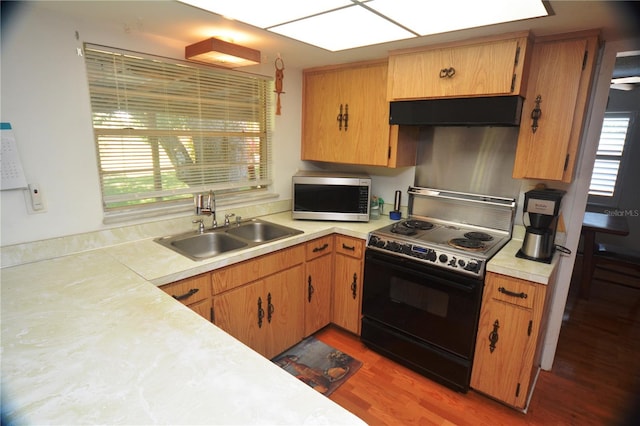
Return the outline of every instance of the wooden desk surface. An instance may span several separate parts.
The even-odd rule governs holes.
[[[582,230],[596,232],[625,236],[629,234],[629,230],[626,217],[590,212],[585,212],[583,221]]]

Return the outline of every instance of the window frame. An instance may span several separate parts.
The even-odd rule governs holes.
[[[626,134],[623,146],[613,192],[613,196],[599,195],[588,193],[588,204],[593,206],[608,207],[618,207],[623,187],[623,179],[621,179],[627,169],[630,155],[630,141],[636,136],[634,136],[638,118],[638,113],[619,111],[606,112],[603,121],[603,128],[606,118],[628,118],[629,120]],[[595,162],[599,159],[609,159],[610,156],[596,154],[594,165],[595,169]],[[587,191],[591,192],[591,180]],[[600,145],[600,137],[598,143],[598,150]],[[592,180],[593,173],[593,169],[590,178]],[[600,136],[603,134],[601,129]]]
[[[143,217],[151,217],[193,210],[193,194],[215,190],[218,206],[273,197],[273,179],[272,136],[274,121],[274,78],[90,43],[84,44],[96,157],[105,223]],[[114,174],[127,182],[127,190],[118,196],[106,181]],[[132,188],[144,180],[143,191]],[[165,84],[166,93],[152,90]],[[187,94],[180,93],[187,81],[189,85]],[[190,162],[185,165],[180,159],[186,156]],[[156,120],[161,115],[165,120]]]

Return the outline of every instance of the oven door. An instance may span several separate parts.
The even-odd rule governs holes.
[[[409,339],[414,339],[456,355],[470,361],[473,356],[483,284],[482,280],[451,272],[417,261],[384,253],[373,249],[366,249],[362,310],[364,318],[374,321],[403,334]]]

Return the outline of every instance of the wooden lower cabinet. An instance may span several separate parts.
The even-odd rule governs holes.
[[[364,241],[360,239],[336,234],[335,241],[334,283],[332,311],[332,322],[337,325],[355,334],[360,334],[361,320],[361,312]]]
[[[546,306],[547,294],[551,293],[547,285],[539,284],[524,280],[489,272],[486,277],[471,379],[471,387],[507,404],[520,409],[525,409],[532,391],[534,379],[538,371],[539,363],[540,336],[543,330],[542,319]]]
[[[242,342],[267,358],[272,358],[332,322],[343,328],[356,334],[360,332],[364,240],[341,235],[330,235],[307,242],[160,287],[165,291]]]
[[[230,291],[214,296],[213,303],[216,325],[266,357],[271,358],[299,342],[303,337],[304,306],[302,300],[304,295],[302,283],[303,279],[303,265],[298,265],[288,269],[274,274]]]
[[[306,243],[305,286],[305,303],[304,312],[305,322],[304,335],[308,336],[327,325],[331,322],[331,304],[333,273],[333,268],[334,236],[330,236],[321,238]]]
[[[210,274],[204,274],[189,278],[159,287],[164,291],[193,310],[200,315],[210,321],[212,321],[211,314],[211,281]]]

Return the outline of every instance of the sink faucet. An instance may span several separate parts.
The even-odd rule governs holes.
[[[216,211],[216,204],[215,193],[211,190],[210,190],[205,204],[203,194],[198,194],[194,197],[195,205],[195,215],[212,215],[212,228],[217,228]]]

